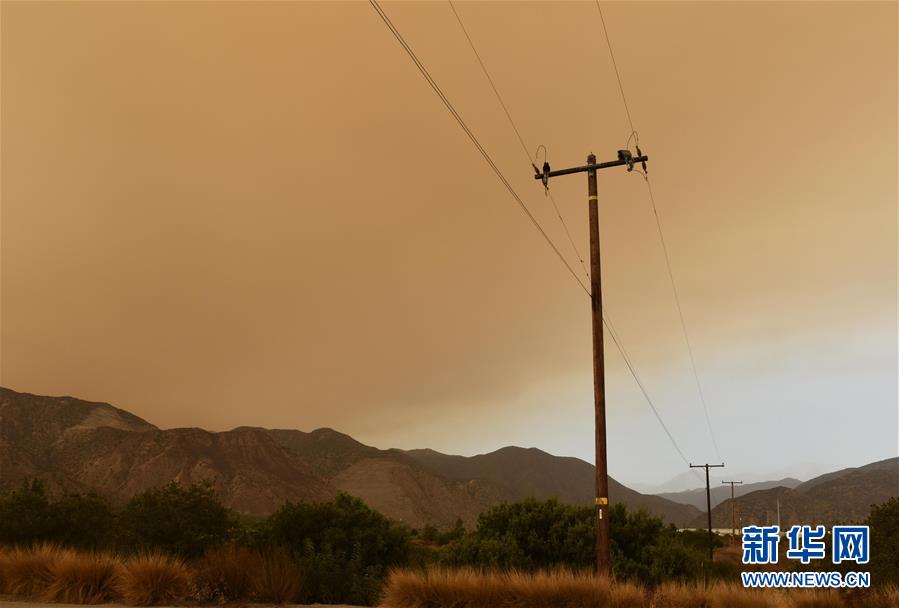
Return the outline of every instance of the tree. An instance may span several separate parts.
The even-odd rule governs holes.
[[[42,482],[39,480],[25,481],[18,489],[0,498],[0,543],[11,545],[27,545],[37,541],[48,540],[50,532],[49,527],[49,501]]]
[[[406,529],[394,525],[381,514],[371,509],[360,499],[341,493],[333,501],[313,504],[288,502],[271,516],[268,523],[271,544],[287,547],[300,565],[303,576],[302,602],[369,604],[376,602],[382,581],[390,567],[405,564],[409,558],[410,533]]]
[[[545,501],[530,499],[521,502],[502,504],[480,514],[477,531],[447,545],[441,560],[448,565],[531,570],[564,567],[575,569],[592,569],[595,560],[594,509],[588,506],[564,505],[553,499]],[[664,525],[663,521],[641,510],[629,513],[624,504],[618,503],[610,508],[613,573],[617,578],[638,580],[646,584],[654,584],[669,579],[687,579],[695,577],[701,560],[701,553],[685,544],[675,529]]]
[[[554,499],[542,501],[531,498],[524,501],[498,505],[480,514],[476,531],[450,544],[442,560],[449,565],[466,565],[530,570],[560,566],[575,568],[589,568],[594,560],[592,509],[588,507],[565,505]]]
[[[83,549],[98,549],[110,545],[113,541],[116,519],[114,511],[106,499],[94,493],[83,495],[67,495],[49,505],[48,514],[48,539],[63,545]]]
[[[121,511],[118,523],[118,543],[121,548],[132,551],[156,549],[184,557],[198,557],[211,547],[220,545],[228,539],[233,523],[232,515],[217,499],[210,485],[193,485],[185,487],[173,482],[163,487],[149,490],[132,498]]]
[[[899,498],[893,497],[884,504],[873,507],[866,522],[870,529],[870,568],[872,575],[872,584],[881,585],[888,583],[899,584]]]

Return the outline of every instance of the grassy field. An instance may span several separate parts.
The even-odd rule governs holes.
[[[736,585],[715,584],[709,587],[669,583],[652,590],[628,583],[617,583],[585,574],[563,571],[536,574],[484,572],[460,569],[459,570],[397,571],[391,575],[385,588],[382,605],[387,608],[836,608],[852,606],[871,608],[899,608],[899,590],[891,588],[852,594],[832,590],[808,591],[748,590]]]
[[[0,593],[8,598],[60,604],[95,604],[120,603],[131,606],[154,606],[264,603],[279,604],[295,601],[303,584],[303,576],[286,554],[275,552],[264,554],[232,547],[217,549],[190,563],[157,552],[126,557],[100,552],[79,552],[43,544],[32,548],[0,551]],[[836,608],[854,606],[869,608],[899,608],[899,589],[893,587],[861,592],[748,590],[736,585],[715,584],[708,587],[668,583],[652,589],[625,582],[614,582],[588,574],[562,571],[533,573],[479,571],[471,569],[432,569],[423,570],[395,570],[387,580],[380,603],[385,608]]]
[[[201,559],[189,564],[177,558],[160,553],[149,553],[125,557],[103,552],[79,552],[50,545],[40,545],[35,547],[0,551],[0,595],[40,602],[55,602],[73,604],[96,604],[118,602],[133,606],[154,606],[180,604],[210,604],[255,601],[282,604],[295,600],[299,592],[302,578],[296,567],[286,554],[275,552],[265,554],[229,547],[210,552]]]

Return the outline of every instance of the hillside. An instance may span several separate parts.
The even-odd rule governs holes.
[[[69,397],[42,397],[0,388],[0,491],[10,490],[28,478],[41,478],[52,493],[96,491],[119,503],[148,488],[174,481],[182,483],[210,482],[227,506],[248,514],[267,514],[286,501],[316,501],[329,499],[341,491],[356,495],[389,517],[418,528],[428,522],[445,528],[460,518],[471,528],[479,513],[493,505],[530,496],[541,498],[557,497],[567,503],[592,504],[593,466],[576,458],[560,458],[535,449],[509,447],[474,457],[451,456],[428,450],[383,450],[362,444],[351,437],[331,429],[306,431],[244,427],[218,433],[192,428],[162,430],[136,416],[108,404],[83,401]],[[657,497],[639,494],[610,479],[612,501],[622,501],[631,508],[642,507],[680,526],[697,516],[698,510]]]
[[[660,493],[656,495],[678,503],[692,505],[705,512],[707,504],[706,489],[702,487],[684,491]],[[793,478],[785,478],[775,481],[769,481],[739,485],[734,485],[734,496],[739,497],[758,490],[764,490],[779,487],[795,488],[803,482]],[[712,486],[710,490],[712,508],[731,498],[731,487],[723,484],[718,486]]]
[[[454,479],[464,480],[480,478],[504,488],[511,500],[518,500],[532,496],[539,497],[555,496],[564,502],[575,504],[594,504],[595,469],[593,465],[576,458],[554,456],[535,448],[528,449],[511,446],[490,453],[471,457],[450,456],[431,450],[411,450],[406,453],[430,470],[437,474]],[[640,494],[609,477],[609,497],[612,502],[623,502],[630,508],[642,508],[661,517],[669,522],[682,525],[696,516],[698,511],[695,507],[680,504],[656,496]]]
[[[778,487],[749,493],[736,500],[739,526],[742,517],[742,525],[775,523],[779,499],[782,528],[797,524],[820,524],[829,525],[840,522],[856,522],[866,518],[872,505],[880,504],[892,497],[899,496],[899,458],[892,458],[857,468],[849,468],[820,476],[792,488]],[[712,509],[713,527],[731,527],[731,508],[729,500]],[[702,527],[706,525],[704,517],[698,517],[692,522],[691,526]]]

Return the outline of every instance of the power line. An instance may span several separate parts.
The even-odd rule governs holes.
[[[527,161],[530,165],[529,149],[525,141],[484,62],[452,0],[447,0],[449,5],[477,60],[479,65],[516,136]],[[689,462],[659,413],[637,373],[608,315],[603,310],[603,323],[608,329],[611,337],[627,367],[659,423],[675,449],[685,464]],[[589,277],[583,258],[574,242],[566,223],[551,192],[548,192],[551,201],[571,245],[584,268],[585,274]]]
[[[713,430],[701,382],[699,378],[692,347],[685,321],[676,284],[674,278],[669,256],[654,198],[654,194],[648,176],[645,179],[658,232],[675,301],[691,365],[692,372],[700,399],[705,419],[717,458],[721,460],[719,448]]]
[[[603,323],[609,331],[609,334],[616,346],[622,358],[651,409],[655,417],[659,423],[676,451],[685,464],[689,465],[689,461],[686,457],[674,438],[655,406],[646,389],[635,370],[629,356],[624,348],[610,319],[607,313],[603,309]]]
[[[590,293],[574,272],[571,267],[533,216],[505,177],[450,102],[422,63],[380,6],[377,0],[369,0],[388,28],[407,53],[428,83],[475,146],[488,164],[519,205],[575,279],[589,297]],[[609,330],[614,342],[626,364],[660,424],[677,452],[684,461],[688,462],[661,417],[638,376],[610,320],[606,317],[603,322]],[[524,150],[528,152],[525,145]]]
[[[490,85],[498,102],[502,108],[509,123],[514,131],[528,164],[532,164],[528,147],[497,87],[478,51],[463,21],[452,0],[447,1],[480,66],[482,71]],[[582,256],[572,237],[569,229],[561,213],[558,205],[552,193],[546,190],[557,216],[563,228],[569,242],[583,269],[589,282],[589,272]]]
[[[546,241],[587,295],[591,296],[589,290],[584,284],[544,230],[487,152],[456,110],[430,74],[376,0],[368,0],[394,36],[415,64],[417,68],[480,153],[493,171],[515,200],[519,206]]]
[[[616,60],[615,59],[610,40],[604,19],[601,6],[599,0],[596,0],[595,3],[598,11],[608,47],[610,55],[616,75],[619,87],[619,89],[632,133],[634,132],[634,128],[622,83]]]
[[[721,459],[720,451],[715,437],[701,383],[699,378],[692,347],[687,330],[685,321],[666,243],[663,234],[651,184],[648,175],[643,172],[662,248],[680,322],[686,345],[693,375],[702,409],[709,433],[717,458]],[[631,131],[628,141],[628,147],[632,138],[636,138],[636,144],[639,150],[639,136],[635,130],[616,61],[599,0],[595,0],[611,59],[616,75],[621,96]]]

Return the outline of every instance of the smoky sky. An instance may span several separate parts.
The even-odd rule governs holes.
[[[2,137],[2,384],[16,390],[112,402],[162,427],[197,426],[219,431],[243,425],[304,429],[330,426],[378,447],[425,447],[471,455],[513,443],[593,460],[590,301],[485,163],[368,3],[3,2],[0,114]],[[715,438],[716,454],[697,393],[646,185],[638,174],[613,169],[600,174],[604,304],[644,386],[689,461],[725,461],[731,471],[762,474],[809,462],[821,467],[858,465],[897,454],[897,8],[895,2],[602,3],[634,126],[650,162],[653,193]],[[631,133],[595,4],[560,2],[462,2],[455,5],[528,147],[545,145],[553,168],[583,164],[588,152],[608,161]],[[582,280],[584,272],[447,3],[384,2],[384,9]],[[659,482],[685,470],[611,341],[606,340],[610,473],[625,482]],[[587,254],[586,176],[554,179],[552,191],[580,254]]]

